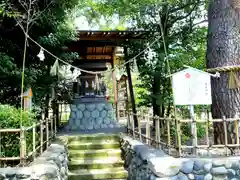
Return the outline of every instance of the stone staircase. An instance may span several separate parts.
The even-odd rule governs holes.
[[[105,134],[103,133],[101,134],[77,135],[68,137],[69,165],[69,180],[114,180],[120,180],[127,179],[127,171],[123,167],[124,163],[121,158],[121,152],[120,147],[119,136],[114,134]]]

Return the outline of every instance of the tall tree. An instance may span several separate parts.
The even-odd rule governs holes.
[[[217,1],[214,0],[209,2],[208,18],[209,20],[208,38],[207,53],[207,67],[212,68],[238,65],[240,62],[240,37],[239,30],[240,18],[239,20],[240,13],[238,8],[240,3],[236,1],[221,0]],[[228,118],[233,117],[239,112],[240,108],[240,94],[239,89],[230,90],[228,87],[228,80],[229,78],[228,73],[221,72],[221,77],[218,79],[212,79],[212,94],[213,98],[212,111],[213,118],[222,118],[224,115]],[[215,123],[214,128],[214,137],[215,143],[224,143],[224,139],[222,131],[223,129],[222,124],[218,123]]]

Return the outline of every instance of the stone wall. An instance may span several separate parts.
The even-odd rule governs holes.
[[[68,154],[67,149],[63,142],[58,141],[54,143],[49,146],[47,150],[32,163],[29,167],[13,168],[0,168],[0,180],[18,180],[22,179],[31,180],[67,180],[68,178]]]
[[[113,109],[112,104],[107,102],[93,102],[89,103],[85,103],[73,104],[71,106],[71,113],[70,118],[66,127],[65,126],[65,130],[69,131],[80,130],[89,130],[105,128],[112,128],[121,127],[117,123],[115,115]]]
[[[121,137],[121,147],[123,151],[122,155],[125,162],[125,166],[128,170],[129,180],[195,180],[240,180],[240,157],[213,158],[202,158],[186,159],[174,158],[165,154],[163,151],[152,148],[142,143],[127,136],[122,134]]]

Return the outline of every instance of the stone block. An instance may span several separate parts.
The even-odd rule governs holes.
[[[100,112],[100,117],[105,118],[107,116],[107,112],[108,111],[104,110]]]
[[[90,111],[92,111],[96,108],[96,104],[92,103],[88,104],[86,104],[86,109]]]
[[[174,176],[178,173],[180,169],[180,165],[179,161],[174,158],[170,157],[155,157],[157,158],[152,158],[148,161],[149,167],[151,171],[154,174],[159,177],[169,177]]]
[[[91,116],[91,115],[90,111],[86,110],[83,112],[85,118],[90,118]]]
[[[186,174],[188,174],[192,172],[193,171],[194,161],[190,160],[182,162],[180,171]]]
[[[99,111],[95,109],[95,110],[91,112],[91,117],[95,118],[99,117]]]
[[[82,104],[78,104],[78,106],[77,106],[80,111],[82,112],[86,109],[85,104],[81,103]]]
[[[228,173],[228,170],[223,166],[219,167],[215,167],[211,169],[211,174],[216,175],[224,175]]]

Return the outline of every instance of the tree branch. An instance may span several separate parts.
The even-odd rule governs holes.
[[[190,16],[196,8],[198,4],[195,4],[194,6],[189,13],[188,13],[184,16],[180,16],[174,19],[173,18],[172,24],[173,24],[178,21],[186,18]]]
[[[205,19],[201,21],[194,24],[193,25],[192,27],[194,27],[203,23],[208,22],[208,19]]]
[[[199,1],[195,2],[197,1],[193,1],[193,2],[185,4],[176,8],[171,9],[169,12],[170,14],[173,13],[174,13],[185,8],[195,4],[195,5],[201,2]]]

